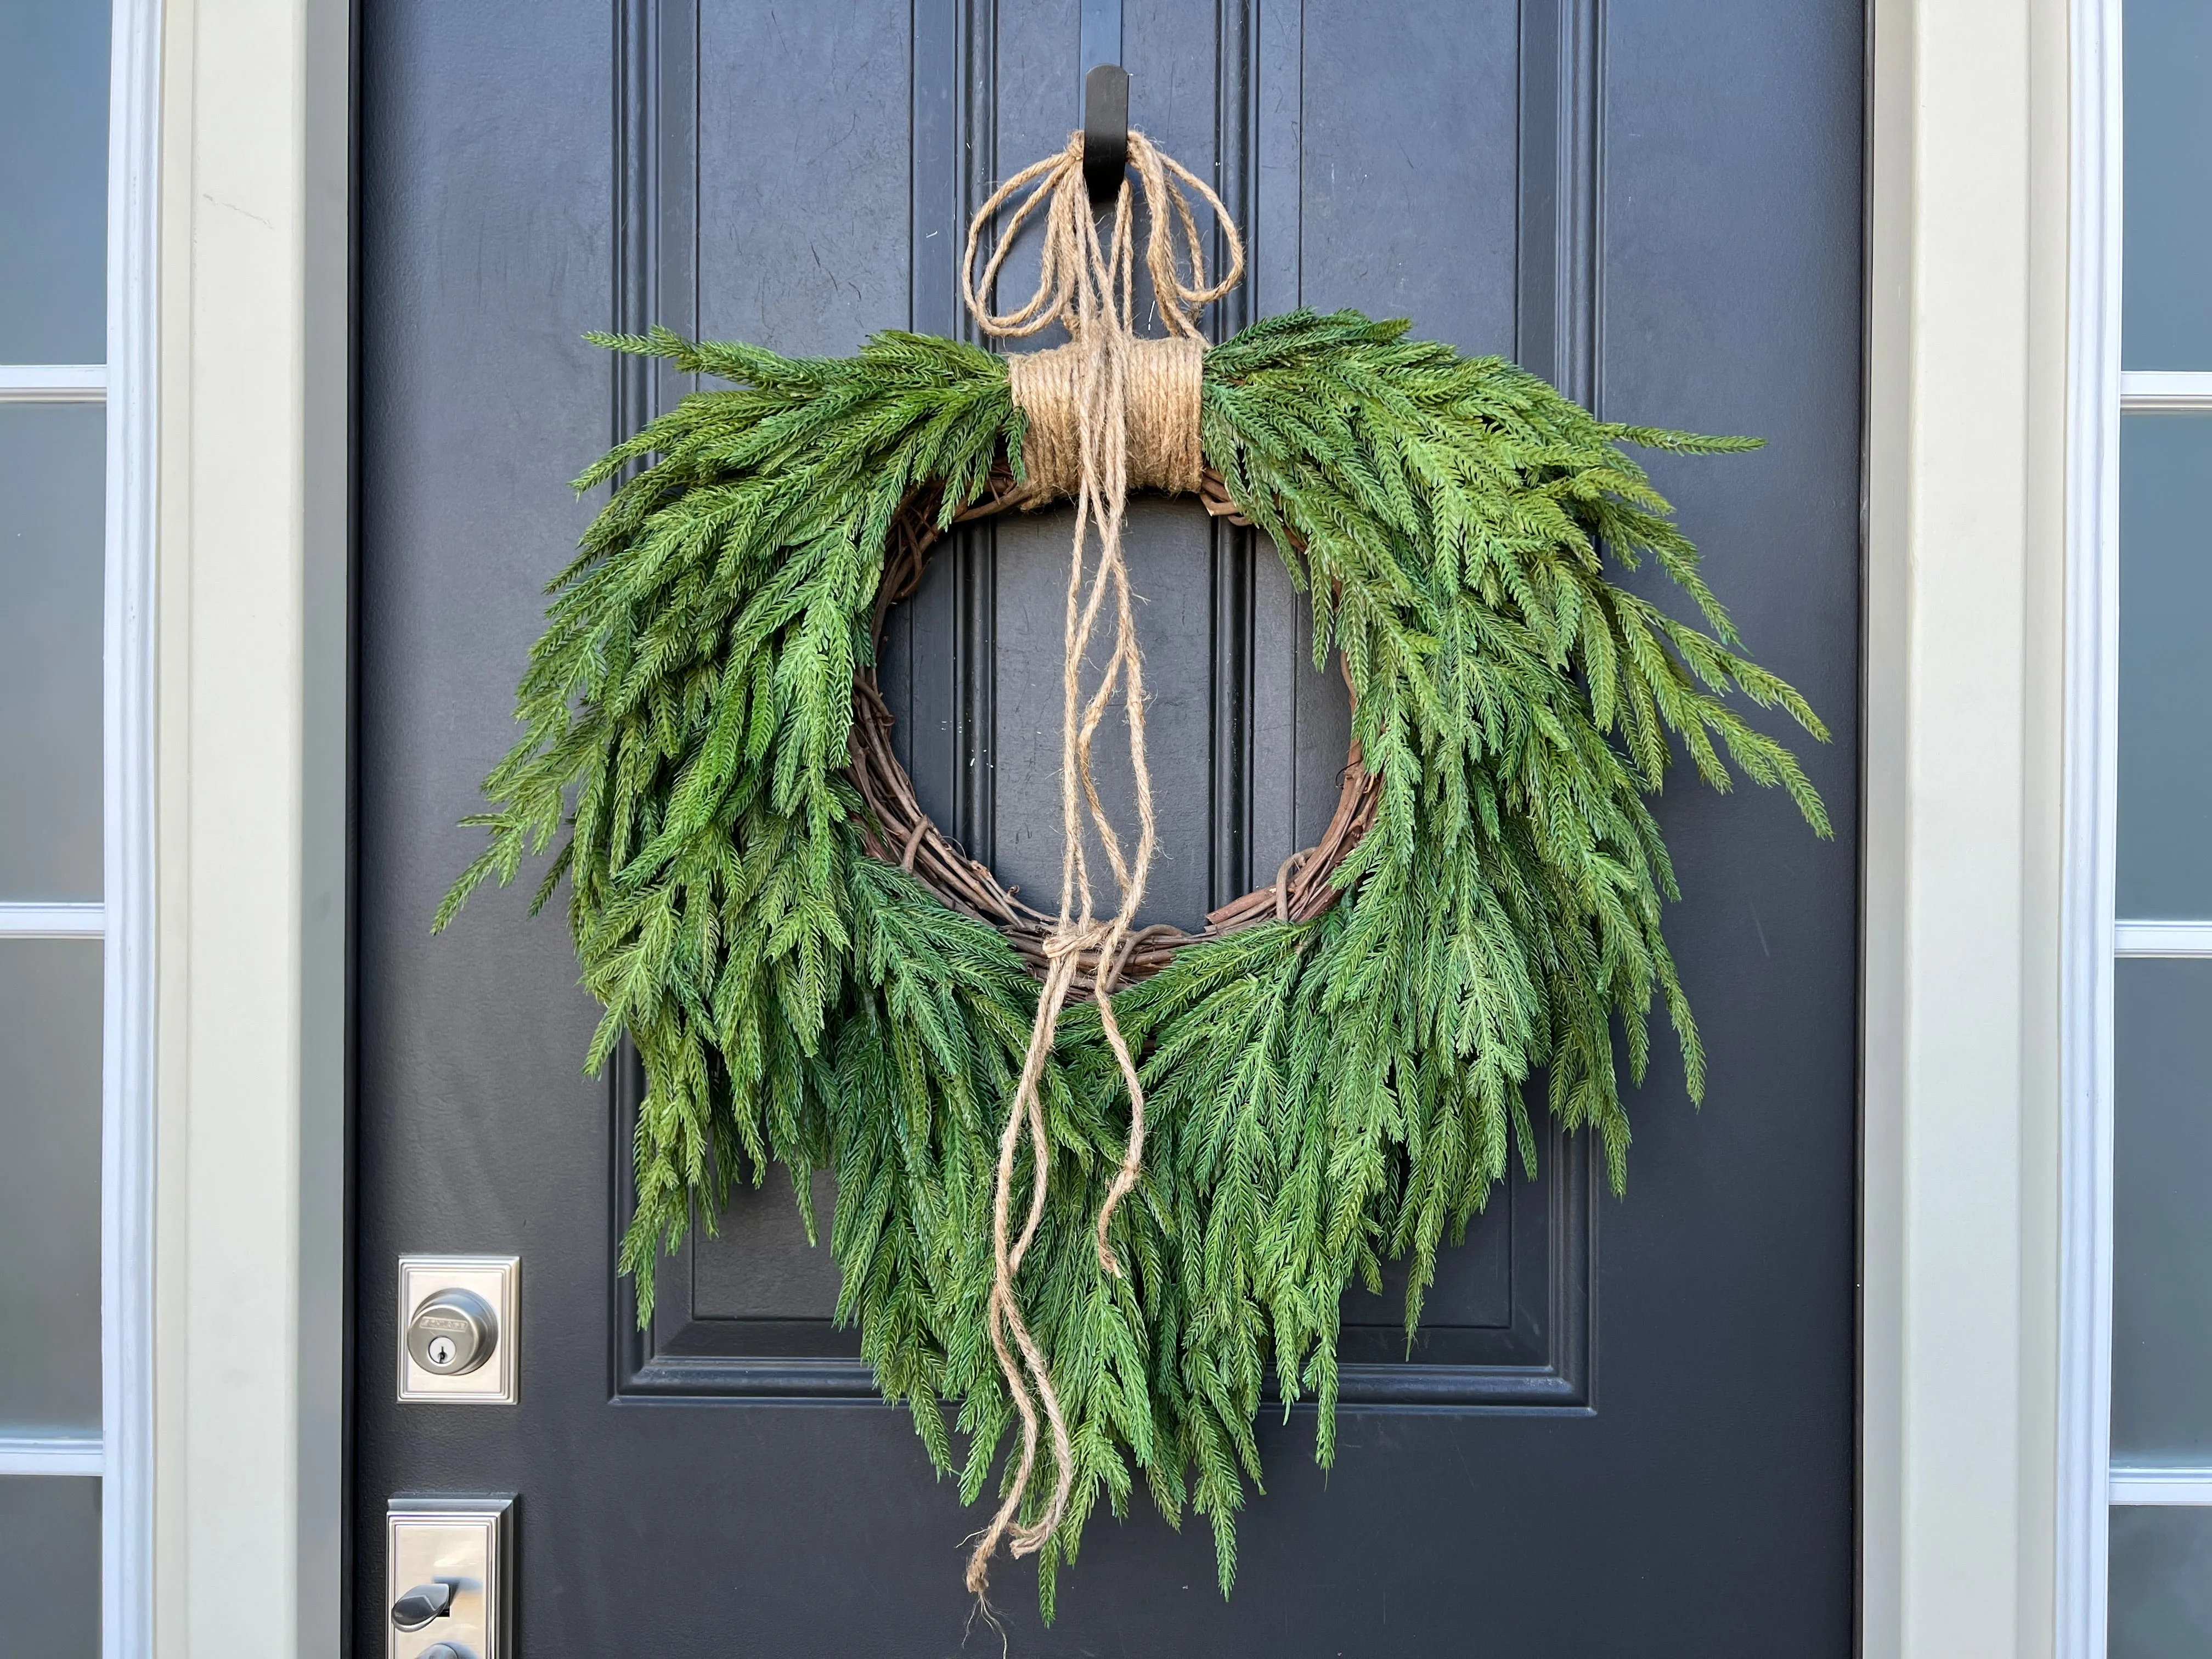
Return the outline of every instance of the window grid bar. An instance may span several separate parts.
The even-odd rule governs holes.
[[[2124,371],[2120,375],[2121,408],[2129,412],[2212,410],[2212,372],[2177,372]]]
[[[2212,957],[2212,921],[2186,921],[2124,920],[2117,922],[2114,932],[2115,955],[2120,957]]]
[[[2114,1465],[2109,1474],[2109,1502],[2113,1505],[2212,1506],[2212,1468],[2170,1468]]]
[[[0,1476],[102,1476],[106,1468],[103,1443],[99,1435],[66,1435],[46,1437],[0,1437]]]
[[[0,365],[0,403],[97,403],[106,401],[107,374],[106,365]]]
[[[106,930],[105,904],[99,902],[0,902],[0,939],[102,939]]]

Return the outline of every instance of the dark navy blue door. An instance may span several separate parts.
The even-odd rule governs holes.
[[[1047,1632],[1020,1572],[1001,1568],[996,1593],[1017,1655],[1839,1656],[1853,1645],[1862,94],[1859,0],[362,0],[356,1571],[360,1653],[383,1653],[383,1505],[396,1492],[518,1492],[522,1654],[922,1656],[995,1648],[959,1587],[966,1513],[829,1318],[836,1278],[776,1187],[740,1196],[719,1234],[668,1266],[653,1328],[641,1334],[612,1262],[625,1206],[629,1078],[579,1075],[594,1018],[558,920],[526,920],[526,890],[482,897],[435,942],[428,919],[476,842],[454,826],[513,733],[505,714],[553,574],[591,513],[562,483],[682,388],[583,344],[586,330],[668,325],[805,353],[846,353],[880,327],[961,332],[955,264],[968,214],[995,179],[1066,142],[1088,50],[1130,69],[1134,123],[1214,182],[1249,234],[1253,274],[1218,330],[1303,304],[1412,317],[1422,335],[1516,356],[1609,416],[1768,438],[1759,455],[1656,465],[1756,653],[1807,692],[1837,735],[1807,761],[1841,831],[1817,844],[1778,794],[1714,798],[1686,781],[1658,805],[1687,898],[1669,928],[1711,1055],[1701,1112],[1663,1062],[1635,1100],[1630,1195],[1603,1196],[1585,1146],[1558,1134],[1445,1263],[1409,1355],[1394,1285],[1351,1297],[1337,1467],[1316,1469],[1309,1413],[1262,1423],[1267,1484],[1243,1517],[1237,1594],[1222,1602],[1204,1527],[1094,1520]],[[1189,504],[1146,499],[1132,510],[1157,789],[1172,802],[1154,910],[1182,922],[1265,878],[1328,817],[1347,733],[1341,684],[1310,669],[1301,610],[1270,550]],[[1049,891],[1057,866],[1058,617],[1066,523],[1039,514],[957,539],[892,623],[883,680],[924,805],[1008,880]],[[391,1378],[397,1256],[442,1250],[522,1257],[519,1405],[398,1403]]]

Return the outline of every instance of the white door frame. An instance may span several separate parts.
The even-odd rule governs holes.
[[[103,1358],[102,1648],[105,1659],[134,1659],[150,1651],[154,1601],[155,1192],[155,593],[158,372],[158,191],[161,106],[161,0],[112,0],[109,100],[105,612],[103,634],[104,963],[101,1282]]]
[[[158,136],[158,424],[155,437],[155,1102],[153,1504],[155,1652],[165,1659],[320,1659],[340,1652],[344,1534],[344,1174],[346,1008],[351,8],[347,0],[162,0]]]
[[[1864,880],[1862,1648],[1871,1656],[2051,1653],[2079,1541],[2075,1428],[2087,1419],[2080,1379],[2060,1370],[2062,964],[2073,961],[2064,664],[2083,623],[2069,611],[2069,523],[2086,509],[2068,446],[2069,116],[2084,43],[2069,27],[2098,0],[1871,0]],[[343,0],[165,0],[160,118],[155,1630],[163,1656],[336,1654],[342,1530],[347,302],[349,11]],[[226,1346],[248,1297],[281,1315]],[[242,1632],[228,1615],[240,1604],[264,1611]]]
[[[2068,434],[2065,846],[2062,943],[2063,1139],[2060,1172],[2063,1211],[2057,1425],[2056,1650],[2061,1659],[2103,1659],[2106,1650],[2112,1231],[2112,1053],[2116,896],[2118,456],[2122,176],[2120,0],[2072,0],[2070,39]]]
[[[2069,39],[2069,0],[1874,0],[1869,204],[1869,402],[1866,653],[1862,1392],[1862,1626],[1868,1656],[2049,1655],[2055,1628],[2059,1221],[2059,967],[2063,822]]]

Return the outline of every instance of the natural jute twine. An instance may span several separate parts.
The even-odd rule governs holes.
[[[1103,1031],[1131,1098],[1127,1150],[1097,1219],[1097,1245],[1103,1270],[1121,1274],[1107,1233],[1113,1212],[1139,1179],[1144,1144],[1144,1097],[1136,1065],[1112,1011],[1111,984],[1130,944],[1158,839],[1146,750],[1143,677],[1121,532],[1131,488],[1196,491],[1201,471],[1200,308],[1230,291],[1243,273],[1242,240],[1219,199],[1202,181],[1132,130],[1128,161],[1151,216],[1145,257],[1167,339],[1139,339],[1133,332],[1134,194],[1126,176],[1116,197],[1109,238],[1102,241],[1084,177],[1082,137],[1005,182],[974,216],[963,261],[963,296],[980,328],[994,337],[1026,338],[1058,322],[1071,337],[1064,347],[1009,357],[1012,396],[1027,417],[1021,455],[1036,501],[1071,495],[1077,507],[1065,608],[1062,750],[1063,865],[1058,917],[1042,943],[1047,968],[1023,1071],[1000,1144],[994,1202],[994,1277],[987,1314],[994,1351],[1023,1425],[1021,1453],[1011,1487],[970,1557],[966,1584],[980,1596],[1001,1539],[1017,1557],[1041,1550],[1063,1518],[1074,1477],[1069,1435],[1046,1359],[1021,1315],[1013,1282],[1042,1221],[1051,1158],[1039,1087],[1063,1006],[1086,958],[1092,969]],[[1123,702],[1139,827],[1133,854],[1128,854],[1100,799],[1091,769],[1092,739],[1118,690]],[[1018,235],[1041,206],[1046,215],[1038,289],[1016,310],[994,313],[987,299]],[[1206,284],[1202,246],[1184,184],[1206,199],[1229,246],[1230,268],[1220,283]],[[1110,918],[1097,917],[1083,831],[1085,809],[1112,871],[1119,902]],[[1034,1469],[1042,1415],[1055,1468],[1050,1498],[1030,1524],[1015,1524]],[[1115,643],[1097,687],[1085,696],[1080,669],[1109,593],[1115,602]],[[1033,1148],[1029,1209],[1018,1235],[1009,1238],[1017,1155],[1025,1133]],[[1024,191],[979,276],[977,247],[1000,209]],[[1087,544],[1095,524],[1100,554],[1095,570],[1087,570]],[[1188,253],[1188,282],[1177,259],[1177,232]]]

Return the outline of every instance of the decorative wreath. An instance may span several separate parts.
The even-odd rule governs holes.
[[[978,215],[967,252],[969,303],[994,335],[1067,327],[1068,345],[1009,357],[912,333],[882,333],[852,358],[799,359],[655,332],[593,338],[733,386],[692,394],[585,472],[577,489],[618,484],[563,572],[517,699],[526,734],[487,779],[489,844],[440,907],[441,928],[478,884],[560,842],[535,904],[567,883],[582,981],[606,1007],[586,1062],[596,1073],[627,1033],[647,1079],[635,1137],[636,1212],[621,1255],[649,1319],[655,1255],[781,1162],[813,1237],[808,1171],[835,1170],[838,1320],[855,1323],[884,1396],[906,1402],[930,1457],[973,1504],[996,1476],[1001,1504],[969,1564],[977,1592],[999,1541],[1038,1557],[1043,1611],[1100,1496],[1121,1515],[1139,1474],[1171,1522],[1189,1504],[1210,1519],[1224,1595],[1263,1389],[1318,1404],[1317,1458],[1332,1461],[1340,1298],[1407,1255],[1409,1337],[1443,1241],[1456,1242],[1518,1153],[1534,1176],[1530,1091],[1560,1123],[1598,1134],[1618,1193],[1630,1136],[1617,1066],[1644,1078],[1654,1000],[1664,1003],[1695,1100],[1705,1064],[1660,920],[1676,885],[1645,794],[1660,789],[1678,742],[1709,784],[1781,784],[1820,836],[1826,815],[1790,750],[1738,713],[1731,690],[1826,735],[1802,696],[1747,658],[1664,501],[1621,444],[1703,454],[1756,445],[1597,420],[1533,374],[1350,312],[1270,318],[1208,350],[1194,319],[1242,271],[1235,227],[1203,184],[1132,131],[1131,168],[1152,209],[1144,264],[1169,338],[1137,338],[1131,185],[1102,238],[1084,191],[1080,142],[1011,179]],[[1152,846],[1141,678],[1119,530],[1130,488],[1175,489],[1267,535],[1313,606],[1316,667],[1334,651],[1354,700],[1354,740],[1336,813],[1322,840],[1193,934],[1134,925]],[[1066,644],[1063,893],[1055,915],[1028,907],[930,823],[896,757],[873,666],[886,611],[915,587],[934,541],[963,520],[1075,498]],[[1091,781],[1090,744],[1118,692],[1139,788],[1135,842],[1120,838]],[[1034,299],[1002,316],[983,302],[1024,222],[1043,209],[1043,278]],[[1691,626],[1609,578],[1650,556],[1691,599],[1705,626]],[[1209,203],[1231,256],[1226,281],[1207,287],[1186,184]],[[1115,914],[1094,905],[1085,816],[1114,874]],[[1029,187],[978,282],[978,235]],[[1100,683],[1080,683],[1099,618],[1115,630]]]

